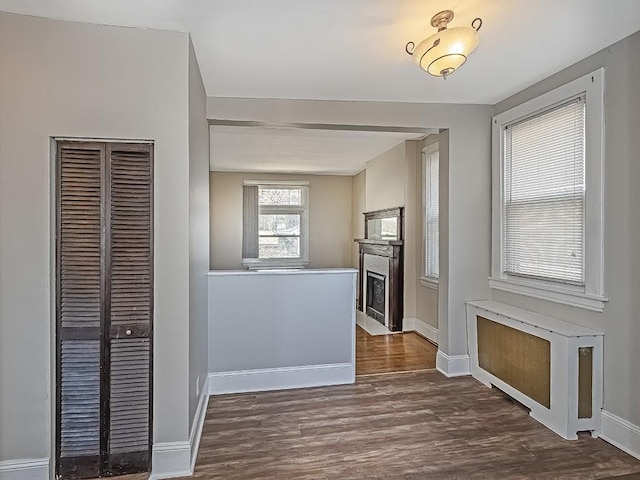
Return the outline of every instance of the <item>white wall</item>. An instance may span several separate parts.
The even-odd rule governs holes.
[[[432,135],[423,141],[405,141],[366,163],[366,199],[367,211],[371,210],[370,205],[375,205],[379,209],[404,206],[404,243],[404,318],[410,319],[417,318],[436,328],[438,327],[437,313],[438,291],[419,284],[419,277],[423,275],[424,256],[423,247],[423,197],[421,147],[437,142],[438,135]]]
[[[366,167],[366,203],[367,211],[373,211],[388,208],[400,207],[405,205],[405,174],[406,170],[405,147],[405,142],[403,142],[367,162]]]
[[[352,243],[352,177],[346,176],[304,175],[210,172],[211,234],[211,269],[242,269],[242,203],[243,199],[242,188],[244,180],[309,181],[309,268],[351,267]]]
[[[52,435],[54,324],[52,269],[52,236],[55,229],[52,220],[53,193],[51,189],[52,163],[50,137],[55,136],[155,140],[155,214],[154,425],[154,442],[186,441],[189,436],[188,408],[189,332],[189,230],[188,35],[181,33],[79,24],[0,13],[0,444],[0,461],[48,458],[52,453]]]
[[[640,178],[640,162],[637,155],[640,150],[640,89],[637,82],[640,77],[640,64],[637,60],[640,49],[640,35],[638,33],[580,62],[496,105],[495,114],[500,113],[601,67],[605,67],[605,100],[604,225],[605,292],[609,299],[602,314],[493,290],[491,298],[512,305],[604,331],[604,409],[636,425],[640,425],[640,382],[637,377],[640,366],[640,322],[638,318],[640,303],[638,288],[640,276],[640,190],[637,183]],[[640,435],[636,434],[636,454],[640,456]]]
[[[441,155],[448,155],[447,188],[440,194],[448,196],[443,208],[449,208],[441,227],[447,230],[441,233],[441,240],[448,243],[441,251],[441,258],[446,253],[448,265],[441,267],[439,313],[439,350],[448,357],[467,356],[465,308],[464,300],[488,297],[489,293],[487,278],[490,272],[490,171],[491,107],[480,105],[411,104],[406,103],[321,101],[208,97],[207,114],[209,119],[295,123],[390,126],[448,129],[446,148],[441,147]],[[378,205],[370,203],[367,195],[367,210],[374,210]],[[448,366],[441,367],[446,371]]]
[[[207,330],[208,325],[207,298],[207,273],[209,269],[209,128],[206,116],[206,94],[192,43],[189,41],[189,395],[189,421],[192,429],[201,390],[208,374],[208,353]]]
[[[366,163],[366,199],[367,211],[371,211],[397,207],[404,207],[404,262],[403,266],[404,282],[403,314],[404,318],[416,318],[416,256],[417,252],[416,233],[416,220],[419,207],[415,178],[418,173],[418,164],[416,156],[417,142],[413,141],[404,141]]]
[[[366,168],[353,177],[352,188],[352,235],[353,239],[364,238],[364,212],[366,212]],[[359,266],[359,244],[353,241],[352,267],[357,269]]]

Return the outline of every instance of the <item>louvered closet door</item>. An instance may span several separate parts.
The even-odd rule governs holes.
[[[153,286],[152,217],[152,144],[58,142],[57,309],[58,366],[57,371],[57,474],[64,478],[88,478],[149,471],[151,466],[152,350]]]
[[[102,183],[105,154],[104,145],[83,143],[81,147],[66,142],[58,144],[57,308],[58,335],[57,404],[58,422],[57,441],[58,473],[65,478],[78,477],[83,478],[99,476],[101,462],[101,354],[101,332],[103,327],[104,283],[101,249],[102,235]]]
[[[108,259],[109,271],[108,275],[109,295],[107,303],[109,326],[109,355],[110,359],[109,402],[108,468],[112,475],[149,471],[151,455],[151,336],[153,303],[152,280],[152,145],[122,144],[111,144],[107,147],[109,190],[109,218]]]

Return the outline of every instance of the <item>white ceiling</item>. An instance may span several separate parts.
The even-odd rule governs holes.
[[[364,168],[366,162],[406,140],[423,138],[425,134],[412,133],[312,130],[285,128],[210,126],[211,157],[210,170],[215,171],[229,171],[324,174],[353,175]]]
[[[83,22],[190,32],[208,96],[236,97],[494,104],[640,29],[640,0],[0,0],[1,11]],[[230,171],[352,174],[362,169],[365,162],[415,134],[355,132],[213,126],[211,130],[211,170]],[[404,51],[407,41],[419,42],[436,31],[429,24],[431,16],[442,9],[452,9],[456,14],[451,26],[468,26],[476,16],[483,19],[479,45],[466,64],[446,81],[424,74]]]
[[[640,0],[176,0],[0,0],[0,10],[84,22],[185,31],[191,33],[209,96],[320,99],[492,104],[629,35],[640,29]],[[419,42],[435,31],[428,23],[432,15],[442,9],[454,9],[455,17],[452,26],[468,25],[477,16],[485,21],[480,32],[480,44],[465,66],[446,81],[428,76],[408,60],[404,47],[408,41]]]

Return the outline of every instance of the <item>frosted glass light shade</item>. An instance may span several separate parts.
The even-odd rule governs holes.
[[[465,63],[469,54],[474,51],[479,42],[479,36],[477,32],[474,28],[464,27],[454,27],[456,28],[444,29],[429,37],[416,46],[412,53],[414,61],[426,72],[434,76],[448,76]]]

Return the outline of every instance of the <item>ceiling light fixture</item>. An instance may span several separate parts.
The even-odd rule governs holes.
[[[405,47],[406,51],[420,67],[424,71],[434,76],[440,76],[445,79],[466,62],[468,55],[475,50],[479,42],[478,32],[482,25],[482,21],[479,17],[473,20],[470,27],[456,27],[447,29],[447,24],[455,17],[452,10],[445,10],[435,14],[431,20],[431,25],[439,30],[416,46],[414,42],[408,42]]]

